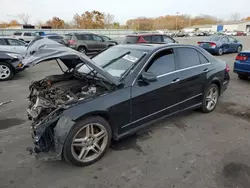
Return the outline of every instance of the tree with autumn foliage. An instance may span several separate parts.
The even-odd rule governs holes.
[[[145,18],[147,17],[142,18],[132,19],[127,21],[126,24],[130,29],[141,30],[152,30],[161,29],[176,30],[180,30],[186,27],[194,25],[214,24],[218,22],[219,22],[219,20],[211,16],[207,15],[202,15],[192,18],[190,16],[186,15],[165,15],[167,16],[162,16],[154,18]]]
[[[87,11],[81,15],[77,14],[75,14],[73,18],[74,22],[76,28],[81,29],[103,29],[105,25],[104,20],[104,14],[98,11],[94,10],[91,12]]]
[[[11,20],[9,23],[5,22],[0,22],[0,28],[4,28],[16,26],[19,26],[21,24],[16,20]]]
[[[53,17],[52,19],[47,21],[46,24],[48,26],[50,26],[54,29],[61,29],[65,28],[65,21],[57,17]]]

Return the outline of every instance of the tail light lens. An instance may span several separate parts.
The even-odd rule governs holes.
[[[147,42],[143,37],[139,37],[139,41],[138,39],[137,43],[147,43]]]
[[[203,43],[201,42],[196,43],[199,45],[200,45]]]
[[[238,54],[236,58],[236,60],[241,61],[245,61],[249,58],[248,57],[242,54]]]
[[[214,47],[212,48],[216,47],[216,44],[215,43],[209,43],[210,47]]]
[[[76,41],[74,40],[69,40],[68,43],[70,45],[72,45],[76,43]]]
[[[225,68],[226,72],[230,72],[230,69],[228,64],[226,64],[226,70]]]

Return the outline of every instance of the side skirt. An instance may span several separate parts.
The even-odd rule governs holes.
[[[114,135],[114,140],[119,140],[123,138],[133,134],[144,128],[145,128],[151,125],[156,122],[166,118],[182,112],[194,109],[196,109],[202,106],[202,103],[198,103],[196,104],[191,106],[187,108],[174,112],[161,117],[148,122],[132,129],[119,135]]]

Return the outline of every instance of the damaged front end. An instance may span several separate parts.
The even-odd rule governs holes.
[[[66,138],[69,132],[75,123],[70,117],[64,116],[64,111],[69,108],[86,100],[105,93],[111,90],[114,86],[119,84],[119,82],[103,69],[97,65],[84,55],[78,52],[54,42],[50,40],[40,39],[30,45],[23,63],[28,67],[33,66],[41,62],[49,60],[61,60],[68,69],[67,71],[63,71],[64,74],[48,76],[41,80],[33,82],[29,87],[30,93],[28,97],[30,103],[27,110],[28,118],[32,121],[31,132],[35,147],[27,149],[32,153],[35,153],[38,158],[44,160],[57,160],[61,159],[62,149]],[[84,74],[76,71],[79,66],[85,66],[88,71]]]

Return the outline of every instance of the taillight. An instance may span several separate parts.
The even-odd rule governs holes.
[[[68,43],[70,45],[72,45],[76,43],[76,41],[74,40],[69,40]]]
[[[225,68],[226,72],[230,72],[230,69],[228,64],[226,64],[226,70]]]
[[[238,54],[236,58],[236,60],[241,61],[246,61],[248,58],[249,57],[242,54]]]
[[[138,39],[137,43],[147,43],[147,42],[143,37],[139,37],[139,41]]]
[[[210,47],[216,47],[216,44],[211,42],[209,43]]]
[[[196,43],[199,45],[200,45],[203,43],[201,42]]]

